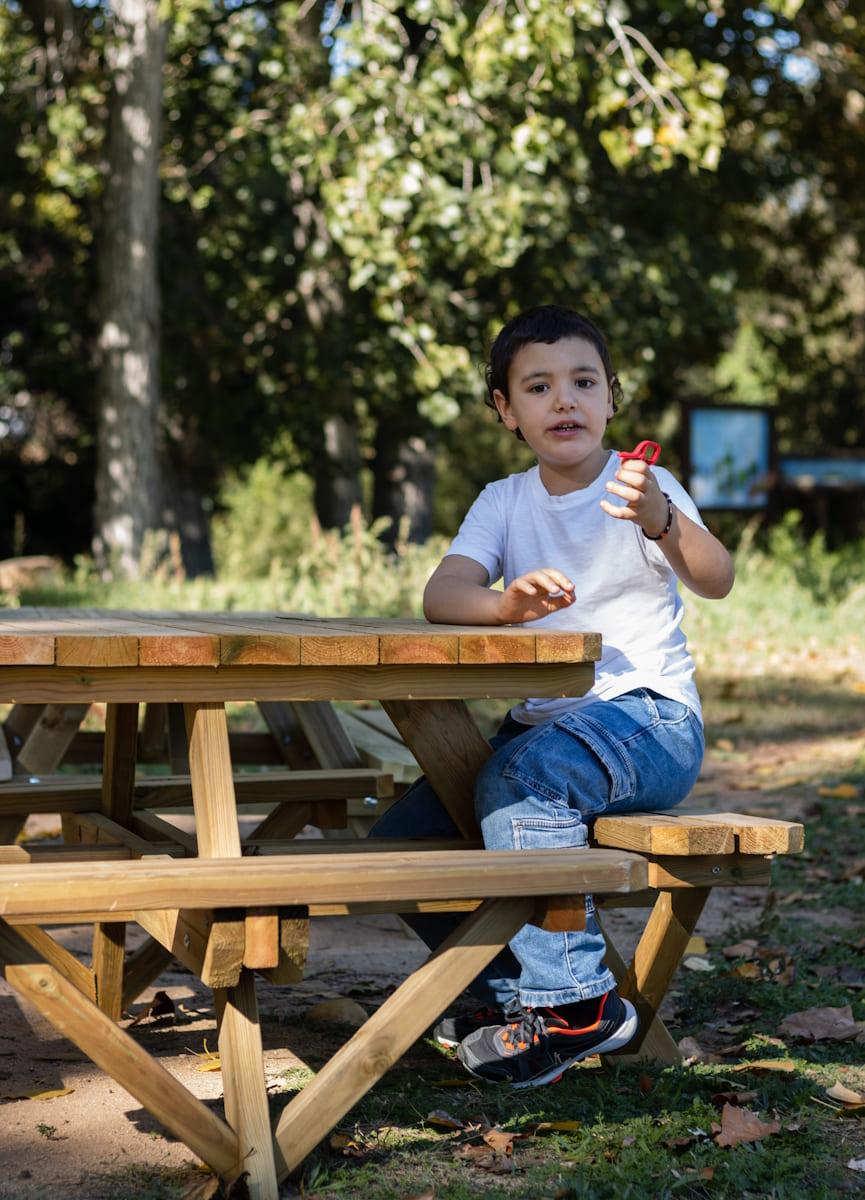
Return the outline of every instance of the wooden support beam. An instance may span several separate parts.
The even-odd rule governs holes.
[[[643,1030],[639,1051],[633,1053],[633,1042],[622,1052],[615,1055],[615,1062],[631,1062],[650,1061],[673,1064],[682,1060],[676,1043],[656,1012],[650,1022],[647,1029]],[[601,925],[606,944],[605,960],[620,988],[628,972],[628,966],[619,954],[606,929]]]
[[[401,700],[387,700],[381,704],[395,725],[441,801],[447,809],[461,834],[468,838],[477,838],[479,832],[474,812],[474,789],[477,773],[493,752],[480,733],[464,702],[460,700],[427,701],[423,703]]]
[[[278,966],[280,954],[280,925],[278,907],[273,906],[264,908],[250,908],[245,911],[244,925],[245,929],[244,940],[243,965],[249,968],[257,968],[274,969]]]
[[[29,732],[17,756],[18,762],[25,771],[37,776],[53,773],[60,764],[90,707],[89,703],[46,704]]]
[[[197,853],[197,841],[194,834],[181,829],[153,812],[142,811],[135,814],[132,819],[132,831],[139,836],[150,841],[161,841],[173,846],[179,846],[188,857],[195,857]]]
[[[276,1142],[284,1160],[277,1165],[280,1179],[296,1168],[360,1097],[365,1094],[527,921],[533,912],[532,900],[515,898],[487,902],[466,919],[434,955],[407,979],[283,1110],[276,1129]]]
[[[236,985],[239,979],[244,956],[245,938],[245,925],[242,911],[161,909],[154,911],[135,911],[134,920],[175,958],[208,986],[218,988]]]
[[[305,907],[297,906],[290,908],[283,907],[279,909],[279,952],[277,964],[274,968],[259,969],[259,973],[272,984],[281,986],[299,983],[303,977],[309,944],[309,913]]]
[[[87,967],[39,926],[15,926],[18,936],[28,943],[39,957],[55,969],[91,1001],[96,1001],[96,979],[93,971]]]
[[[75,1044],[97,1065],[130,1092],[144,1107],[216,1172],[232,1179],[237,1173],[241,1154],[236,1134],[161,1066],[141,1047],[53,967],[39,960],[34,951],[10,925],[0,918],[0,960],[6,980],[20,995],[35,1006],[57,1031]]]

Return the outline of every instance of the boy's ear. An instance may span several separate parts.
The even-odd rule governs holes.
[[[518,423],[511,410],[511,406],[504,394],[500,389],[493,390],[493,399],[500,418],[507,428],[512,431],[517,429]]]

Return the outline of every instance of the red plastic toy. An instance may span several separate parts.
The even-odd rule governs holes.
[[[618,452],[620,459],[625,460],[641,460],[647,462],[650,466],[655,464],[659,459],[661,451],[661,446],[657,442],[649,440],[643,440],[638,443],[634,450],[629,452],[621,451]]]

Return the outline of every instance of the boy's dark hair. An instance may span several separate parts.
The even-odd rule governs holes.
[[[498,389],[508,398],[508,371],[513,360],[522,347],[531,343],[552,344],[565,338],[581,338],[593,345],[599,354],[611,389],[614,413],[623,397],[620,382],[614,370],[604,335],[592,321],[573,310],[557,305],[542,305],[526,309],[506,323],[493,342],[485,368],[487,392],[485,403],[495,410],[494,393]],[[516,430],[517,436],[522,438],[520,431]]]

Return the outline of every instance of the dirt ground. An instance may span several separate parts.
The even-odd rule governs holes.
[[[169,1137],[126,1091],[98,1070],[0,982],[0,1200],[39,1198],[88,1200],[142,1198],[157,1194],[154,1181],[165,1171],[194,1169],[194,1155]],[[332,1028],[319,1035],[301,1018],[309,1008],[323,998],[348,997],[373,1008],[425,957],[425,947],[393,916],[324,919],[314,922],[307,974],[302,983],[290,988],[259,987],[268,1087],[279,1092],[286,1070],[317,1064],[334,1045]],[[758,813],[793,819],[805,817],[815,794],[801,784],[844,773],[862,752],[865,716],[851,689],[849,706],[833,716],[833,729],[827,729],[825,719],[775,740],[743,735],[735,696],[719,696],[713,738],[702,775],[689,806]],[[210,992],[177,966],[162,976],[134,1007],[137,1013],[158,989],[167,992],[176,1006],[175,1019],[146,1019],[134,1027],[133,1035],[197,1096],[218,1108],[221,1101],[221,1074],[200,1070],[217,1039]],[[715,894],[700,922],[699,932],[711,946],[722,944],[730,931],[754,925],[763,910],[765,893],[732,888]],[[608,916],[606,924],[622,954],[632,951],[641,914],[621,910]],[[90,932],[82,926],[56,930],[59,940],[86,959]],[[829,917],[817,906],[802,909],[801,919],[819,925]],[[842,925],[846,914],[832,911],[831,922]],[[63,1091],[50,1099],[38,1093]]]

